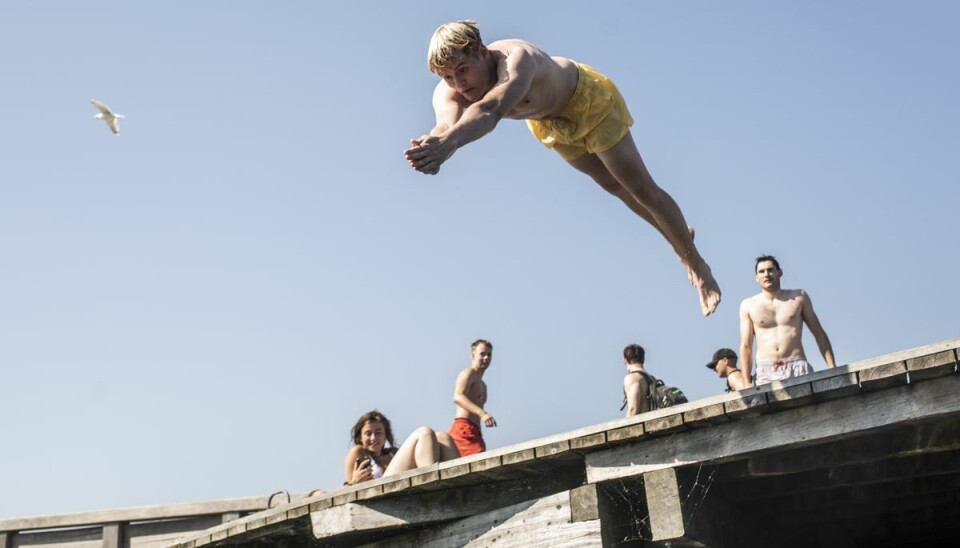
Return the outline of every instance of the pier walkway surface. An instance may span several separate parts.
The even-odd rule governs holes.
[[[959,338],[815,372],[800,378],[713,397],[526,442],[310,497],[296,496],[271,504],[266,497],[16,519],[0,520],[0,548],[51,546],[78,548],[259,546],[268,547],[347,546],[524,546],[690,546],[705,547],[832,546],[930,546],[960,539],[960,412]]]

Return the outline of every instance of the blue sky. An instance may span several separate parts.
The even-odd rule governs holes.
[[[588,10],[563,2],[488,2],[467,7],[446,2],[171,2],[11,2],[0,7],[1,98],[5,107],[0,143],[0,518],[259,495],[340,485],[349,428],[361,413],[377,407],[391,418],[400,438],[422,424],[445,430],[453,418],[452,387],[457,371],[468,364],[470,341],[482,336],[495,343],[488,407],[500,424],[484,433],[491,448],[618,418],[624,345],[635,342],[647,347],[648,369],[696,399],[719,393],[723,386],[703,365],[717,347],[738,345],[737,305],[756,291],[752,259],[763,252],[780,257],[786,287],[807,289],[841,364],[959,336],[957,310],[960,109],[957,102],[960,7],[951,2],[593,2]],[[426,43],[439,23],[476,18],[486,39],[524,37],[551,53],[591,64],[615,79],[636,121],[632,133],[654,178],[679,202],[724,293],[718,314],[704,320],[683,271],[656,231],[536,142],[521,122],[505,121],[491,135],[459,151],[434,178],[410,170],[401,151],[433,124],[430,95],[437,79],[426,70]],[[91,97],[126,115],[119,138],[92,119]],[[824,365],[810,334],[804,344],[815,369]]]

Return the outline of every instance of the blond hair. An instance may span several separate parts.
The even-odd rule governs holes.
[[[476,22],[471,20],[463,20],[442,25],[436,30],[431,39],[428,51],[428,66],[432,73],[439,74],[452,61],[462,55],[470,55],[483,46],[481,36]]]

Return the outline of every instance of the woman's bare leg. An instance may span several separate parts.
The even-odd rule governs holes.
[[[401,445],[384,472],[384,476],[391,475],[410,470],[438,462],[440,454],[436,435],[433,430],[428,427],[420,427],[411,434]]]
[[[443,462],[457,458],[461,456],[455,442],[449,434],[445,432],[436,432],[436,438],[439,446],[440,458],[440,462]]]

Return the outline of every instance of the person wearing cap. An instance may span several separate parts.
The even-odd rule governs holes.
[[[737,361],[737,354],[732,350],[728,348],[721,348],[714,353],[711,361],[705,365],[706,367],[715,371],[720,378],[726,379],[727,388],[727,392],[743,390],[749,386],[742,372],[736,367]]]

